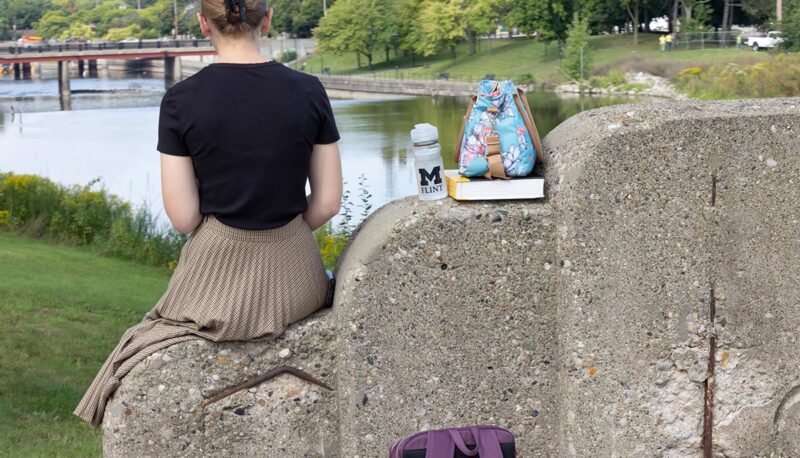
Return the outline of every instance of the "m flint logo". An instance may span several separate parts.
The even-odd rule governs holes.
[[[424,194],[430,194],[442,191],[443,189],[443,181],[441,175],[441,166],[436,166],[429,172],[423,168],[418,169],[420,176],[420,191]]]
[[[442,183],[441,173],[440,166],[435,166],[430,173],[426,169],[422,168],[418,169],[420,174],[421,181],[420,182],[421,186],[428,186],[431,181],[437,185]]]

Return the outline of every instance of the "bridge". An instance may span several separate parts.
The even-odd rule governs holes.
[[[166,82],[173,82],[180,77],[181,71],[179,57],[216,55],[216,51],[209,40],[142,40],[126,42],[76,43],[50,43],[17,45],[0,47],[0,67],[12,67],[15,78],[19,79],[30,70],[30,64],[45,62],[58,62],[59,90],[62,106],[68,109],[70,102],[70,89],[69,62],[76,62],[81,73],[88,62],[89,72],[96,71],[98,60],[159,59],[164,59]]]

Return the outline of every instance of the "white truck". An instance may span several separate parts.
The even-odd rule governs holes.
[[[748,37],[745,45],[751,48],[756,52],[762,49],[771,49],[780,46],[785,40],[781,36],[781,32],[777,31],[769,31],[765,37]]]

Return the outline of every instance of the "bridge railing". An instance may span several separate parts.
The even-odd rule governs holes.
[[[15,55],[22,54],[41,53],[85,51],[104,51],[146,49],[179,48],[191,48],[212,47],[210,40],[191,39],[193,40],[144,40],[120,42],[78,43],[48,43],[5,46],[0,46],[0,55],[7,54]]]

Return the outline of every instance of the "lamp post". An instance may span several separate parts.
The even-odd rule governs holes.
[[[178,33],[178,17],[177,0],[173,0],[173,6],[174,24],[173,39],[177,39]]]

